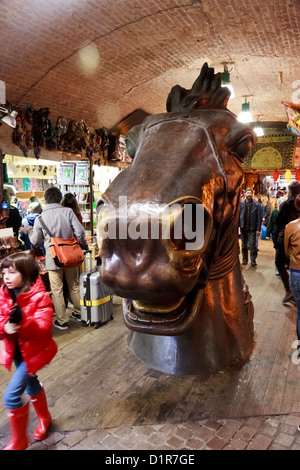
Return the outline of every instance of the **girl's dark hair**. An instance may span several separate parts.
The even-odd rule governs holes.
[[[76,198],[74,194],[70,193],[66,193],[63,198],[61,202],[61,205],[65,207],[71,208],[74,212],[76,214],[80,214],[80,209]]]
[[[29,290],[31,286],[35,283],[38,277],[40,270],[39,266],[35,258],[31,255],[24,252],[18,252],[10,255],[3,259],[1,266],[1,271],[6,268],[12,267],[21,273],[24,284],[22,288],[21,292],[25,292]]]

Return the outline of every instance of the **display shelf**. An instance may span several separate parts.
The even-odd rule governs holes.
[[[16,195],[19,200],[21,200],[25,199],[27,200],[31,198],[29,197],[35,196],[39,198],[39,199],[43,198],[44,194],[44,191],[23,191],[21,192],[17,192]]]

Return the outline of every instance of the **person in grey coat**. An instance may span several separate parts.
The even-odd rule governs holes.
[[[260,203],[253,198],[253,192],[251,188],[247,188],[245,192],[245,199],[241,201],[240,206],[240,227],[242,247],[242,255],[243,259],[242,264],[247,266],[248,262],[248,243],[249,241],[250,252],[251,266],[257,266],[256,260],[257,256],[256,237],[260,235],[261,230],[262,218],[262,208]]]
[[[51,256],[50,249],[50,236],[43,227],[40,220],[40,215],[35,220],[34,226],[23,227],[21,231],[27,234],[31,243],[37,245],[43,242],[46,253],[45,267],[48,272],[56,318],[53,323],[55,327],[66,330],[69,326],[69,315],[66,308],[63,293],[63,275],[65,275],[74,309],[72,317],[79,321],[81,320],[80,309],[80,294],[78,276],[78,268],[74,267],[65,269],[58,268]],[[44,194],[44,199],[46,204],[41,215],[44,223],[53,237],[62,238],[72,238],[75,236],[83,250],[88,250],[88,245],[85,236],[84,228],[71,208],[61,206],[62,194],[58,187],[49,187]]]

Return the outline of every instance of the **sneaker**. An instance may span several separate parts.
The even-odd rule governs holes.
[[[292,307],[296,306],[296,302],[295,301],[292,293],[291,292],[287,292],[282,302],[285,305],[292,306]]]
[[[242,263],[242,265],[247,265],[248,263],[248,261],[247,260],[243,260]]]
[[[79,323],[81,320],[81,315],[79,314],[75,314],[75,312],[72,312],[71,317],[72,318],[78,321]]]
[[[65,330],[69,328],[69,326],[67,322],[62,324],[59,324],[58,320],[54,320],[53,323],[54,327],[55,327],[61,330]]]
[[[251,265],[252,267],[256,267],[257,265],[258,264],[254,261],[251,261]]]
[[[277,268],[275,268],[275,274],[276,276],[280,276],[280,274]]]

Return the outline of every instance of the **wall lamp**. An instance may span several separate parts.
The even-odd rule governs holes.
[[[5,108],[0,105],[0,113],[5,114],[5,115],[6,116],[2,117],[2,121],[6,123],[8,125],[14,128],[16,127],[16,118],[18,114],[18,113],[16,110],[10,109]]]
[[[224,68],[224,72],[221,73],[221,86],[223,87],[227,87],[230,91],[230,98],[228,99],[232,99],[235,98],[235,94],[234,89],[230,81],[230,73],[229,73],[227,65],[225,63]]]

